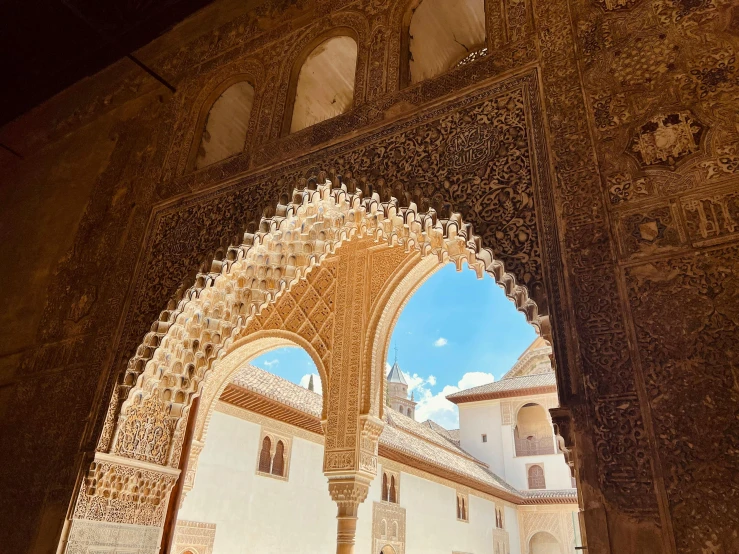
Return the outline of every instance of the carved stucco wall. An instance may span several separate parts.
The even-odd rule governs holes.
[[[183,554],[190,548],[199,554],[212,554],[216,530],[216,524],[192,521],[178,520],[176,526],[174,542],[173,554]]]
[[[732,249],[715,246],[737,240],[738,145],[736,98],[739,85],[736,63],[738,10],[735,2],[702,0],[572,2],[581,53],[580,66],[599,167],[617,241],[621,283],[629,302],[626,328],[636,344],[640,395],[648,403],[676,546],[679,552],[730,552],[739,548],[737,506],[728,500],[738,489],[726,479],[738,466],[726,456],[737,439],[737,427],[729,422],[737,411],[736,349],[730,336],[736,333],[736,294],[737,270]],[[696,421],[711,421],[710,430]]]
[[[532,509],[520,512],[519,516],[520,520],[520,534],[521,538],[522,552],[528,553],[531,538],[538,532],[545,532],[550,534],[557,539],[562,552],[569,552],[573,551],[575,544],[575,534],[573,521],[571,512],[561,510],[553,511],[548,511],[543,506],[536,509]]]
[[[392,547],[396,554],[405,554],[406,526],[406,509],[394,503],[384,502],[373,502],[372,513],[372,541],[371,552],[382,552],[383,548],[388,545]]]
[[[93,150],[108,138],[115,145],[97,173],[86,175],[90,198],[79,224],[67,222],[68,257],[33,260],[49,278],[48,302],[33,344],[2,359],[9,383],[2,434],[6,439],[0,486],[22,511],[14,525],[2,526],[4,542],[20,552],[51,541],[74,488],[77,449],[93,450],[114,383],[158,313],[221,250],[238,243],[244,230],[315,166],[327,163],[348,177],[349,171],[398,196],[440,206],[451,202],[545,310],[558,315],[552,325],[577,338],[577,348],[565,353],[565,340],[555,342],[562,400],[576,414],[575,436],[587,466],[579,471],[587,492],[603,490],[613,533],[589,538],[614,542],[619,552],[633,547],[619,542],[629,524],[656,532],[658,520],[666,538],[646,541],[652,550],[691,552],[736,550],[738,514],[730,499],[737,463],[728,453],[738,434],[730,416],[737,411],[733,303],[738,276],[732,263],[737,235],[735,61],[739,15],[731,2],[716,0],[592,0],[486,3],[489,56],[434,79],[399,91],[400,33],[405,4],[318,2],[269,2],[201,36],[148,47],[152,66],[178,83],[176,96],[161,94],[146,78],[115,67],[77,88],[85,93],[45,106],[40,113],[14,125],[34,129],[24,140],[39,151],[8,173],[20,189],[40,178],[27,168],[69,159],[60,143]],[[360,36],[358,65],[365,67],[351,112],[291,136],[278,138],[291,63],[310,40],[332,25],[350,25]],[[188,172],[187,159],[208,94],[234,74],[254,74],[257,91],[246,152],[197,173]],[[486,108],[478,109],[486,93],[500,112],[523,101],[526,125],[506,114],[502,147],[492,152]],[[551,154],[555,213],[539,190],[519,179],[521,163],[545,184]],[[427,110],[425,104],[487,80],[484,85],[443,106]],[[375,132],[306,154],[326,142],[370,125]],[[567,294],[550,284],[544,306],[543,278],[557,281],[560,268],[568,275]],[[495,80],[536,61],[539,70],[497,84]],[[664,326],[682,313],[690,341]],[[537,218],[562,232],[562,247],[538,227]],[[281,169],[240,177],[244,172],[288,158]],[[40,314],[44,295],[34,294],[27,305]],[[26,233],[17,240],[33,249],[41,242]],[[553,264],[543,277],[536,268],[542,256]],[[546,124],[537,104],[540,84],[546,112]],[[692,419],[717,421],[716,427],[695,426]],[[505,99],[505,91],[521,90],[520,100]],[[152,206],[182,193],[176,203]],[[6,255],[4,261],[17,266],[17,256]],[[691,301],[673,306],[677,294]],[[76,214],[84,201],[74,198]]]

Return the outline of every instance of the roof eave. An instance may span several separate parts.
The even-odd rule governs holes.
[[[456,393],[458,396],[452,395],[446,396],[447,400],[457,405],[464,403],[515,397],[556,392],[556,385],[545,385],[547,386],[531,387],[502,391],[485,392],[463,395]]]

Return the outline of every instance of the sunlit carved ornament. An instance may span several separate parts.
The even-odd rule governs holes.
[[[664,0],[661,2],[656,2],[654,6],[655,12],[663,23],[677,23],[687,18],[692,18],[694,23],[700,22],[702,17],[707,16],[711,12],[715,12],[717,7],[715,0]]]
[[[656,166],[674,168],[677,163],[700,150],[700,142],[705,132],[705,126],[687,112],[681,112],[665,115],[659,115],[652,118],[640,128],[630,141],[629,150],[643,167]]]
[[[130,466],[127,459],[98,453],[81,485],[74,511],[74,518],[80,520],[94,520],[112,523],[125,523],[141,525],[162,525],[166,510],[168,497],[180,471],[133,462]]]
[[[126,457],[162,465],[166,462],[170,440],[174,426],[174,420],[167,417],[164,405],[155,397],[149,397],[141,406],[134,406],[129,410],[128,415],[120,429],[116,446],[116,453]]]
[[[466,55],[457,63],[457,67],[461,66],[466,65],[473,62],[483,58],[488,54],[488,47],[483,47],[479,49],[471,52]]]

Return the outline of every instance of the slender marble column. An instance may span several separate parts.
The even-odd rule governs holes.
[[[344,476],[346,477],[329,478],[329,491],[333,500],[337,503],[338,508],[337,519],[337,554],[354,554],[358,507],[366,499],[369,488],[369,482],[365,477],[359,476]]]

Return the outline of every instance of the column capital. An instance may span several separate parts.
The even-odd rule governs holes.
[[[343,477],[329,477],[329,491],[332,498],[338,506],[339,517],[356,517],[358,507],[366,498],[368,494],[370,481],[361,476],[347,476]]]
[[[366,477],[358,475],[349,475],[340,477],[329,477],[329,491],[333,500],[337,503],[338,508],[337,519],[337,554],[353,554],[355,541],[358,507],[367,498],[370,482]]]

